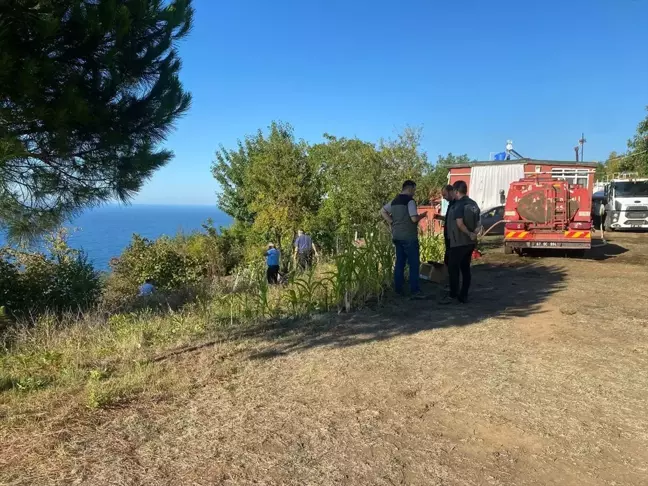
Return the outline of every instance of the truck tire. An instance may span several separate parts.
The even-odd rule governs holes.
[[[606,232],[610,232],[614,231],[614,230],[611,225],[611,217],[607,216],[609,217],[605,217],[604,227]]]

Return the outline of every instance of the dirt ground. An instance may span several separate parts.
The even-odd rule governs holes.
[[[327,315],[279,326],[252,329],[237,342],[226,342],[172,358],[166,365],[188,384],[176,396],[145,396],[120,408],[76,414],[71,421],[63,404],[57,416],[40,418],[40,425],[14,429],[0,441],[0,484],[176,485],[648,485],[648,234],[614,234],[609,246],[595,250],[584,259],[506,256],[494,249],[475,264],[473,298],[468,305],[441,307],[433,299],[423,302],[397,301],[348,316]],[[438,290],[430,283],[426,289],[433,294]]]

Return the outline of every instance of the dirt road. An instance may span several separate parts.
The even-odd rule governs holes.
[[[186,390],[173,398],[149,397],[121,408],[81,416],[73,423],[44,418],[51,433],[30,438],[41,443],[21,470],[0,472],[9,484],[168,485],[588,485],[643,485],[648,483],[648,235],[612,235],[611,244],[583,259],[521,258],[492,251],[476,265],[473,300],[466,306],[440,307],[433,301],[413,304],[404,300],[349,316],[322,316],[277,328],[251,330],[243,340],[176,357],[167,365],[184,371]],[[34,462],[36,450],[43,455]]]

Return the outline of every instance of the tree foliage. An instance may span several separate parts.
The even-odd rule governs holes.
[[[627,144],[628,149],[626,153],[611,152],[606,161],[597,167],[597,179],[603,180],[607,177],[612,177],[618,173],[636,173],[641,177],[648,177],[648,115],[638,124],[636,132]]]
[[[633,161],[633,165],[637,171],[643,176],[648,176],[648,115],[638,124],[636,133],[628,143],[628,147]],[[645,108],[648,112],[648,107]]]
[[[362,225],[376,218],[376,204],[387,199],[394,185],[388,174],[388,169],[375,146],[357,139],[339,138],[326,134],[324,143],[314,145],[309,151],[309,156],[318,168],[323,195],[320,209],[310,220],[309,229],[317,231],[319,241],[327,235],[333,235],[351,231],[355,225]]]
[[[101,291],[101,282],[99,274],[87,260],[85,254],[68,246],[65,232],[58,232],[44,238],[46,252],[25,252],[6,247],[0,249],[0,306],[4,307],[6,315],[17,318],[33,317],[45,312],[59,313],[71,311],[76,312],[89,308],[98,301]]]
[[[116,198],[123,201],[129,199],[154,172],[172,158],[172,152],[156,148],[164,140],[175,120],[189,108],[191,97],[183,89],[178,77],[180,62],[174,44],[190,31],[193,13],[190,0],[148,0],[21,0],[0,3],[0,224],[8,229],[12,236],[32,235],[60,224],[66,217],[83,208]]]
[[[395,196],[404,180],[412,179],[418,182],[418,203],[425,203],[447,183],[448,166],[469,160],[467,156],[454,156],[440,157],[437,165],[430,164],[426,154],[421,148],[421,129],[407,128],[392,139],[371,143],[355,138],[340,138],[325,133],[323,142],[312,145],[295,139],[292,127],[282,123],[272,123],[266,135],[261,131],[238,142],[237,148],[230,151],[221,146],[212,167],[213,173],[220,184],[219,205],[222,210],[250,228],[249,237],[258,245],[269,239],[287,243],[300,225],[311,232],[320,245],[333,249],[336,239],[346,238],[356,230],[378,221],[379,208]]]
[[[442,188],[448,184],[448,173],[451,166],[461,164],[467,164],[472,160],[466,155],[455,155],[449,153],[445,156],[439,155],[435,164],[426,172],[420,185],[422,190],[418,190],[419,194],[428,194],[428,199],[440,196]]]
[[[221,186],[219,197],[219,207],[238,221],[250,225],[253,235],[266,240],[271,238],[279,244],[305,223],[308,215],[317,211],[321,200],[320,174],[308,154],[308,145],[303,141],[296,140],[291,126],[283,123],[272,123],[266,136],[261,130],[239,142],[236,150],[228,150],[221,146],[211,170]]]

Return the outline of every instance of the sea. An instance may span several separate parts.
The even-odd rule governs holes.
[[[129,244],[134,233],[152,240],[164,235],[173,236],[177,234],[203,230],[202,225],[211,219],[215,227],[231,225],[231,218],[214,206],[195,206],[181,205],[175,206],[134,204],[126,206],[122,205],[109,205],[87,210],[65,226],[68,230],[68,242],[71,247],[83,250],[96,269],[104,271],[108,270],[110,259],[120,255]],[[0,246],[6,242],[0,234]]]

